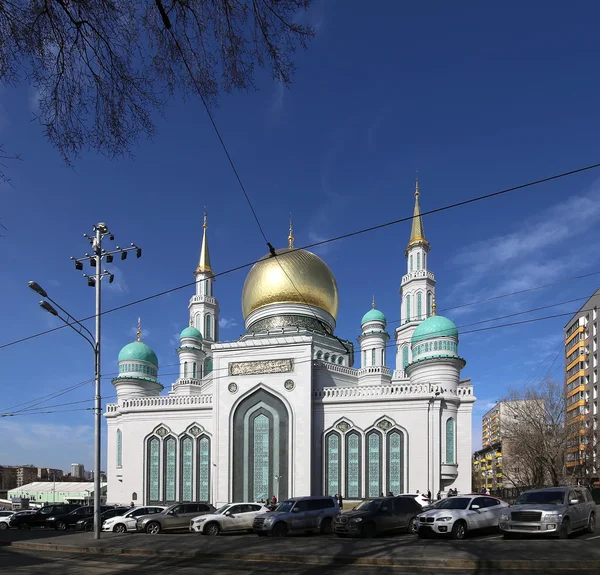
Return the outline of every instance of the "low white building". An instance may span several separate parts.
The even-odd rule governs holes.
[[[339,299],[336,281],[327,265],[315,254],[294,248],[291,224],[287,247],[265,256],[249,272],[242,291],[242,307],[246,333],[236,341],[220,342],[218,335],[218,306],[208,248],[206,218],[199,264],[196,270],[196,291],[189,303],[189,326],[182,331],[179,349],[180,373],[165,396],[158,378],[158,360],[154,352],[139,339],[125,346],[118,355],[119,375],[113,381],[119,400],[107,406],[108,436],[108,503],[144,503],[207,500],[218,506],[225,502],[316,494],[341,494],[347,499],[429,490],[434,494],[453,488],[468,493],[471,482],[471,420],[474,398],[472,385],[459,377],[465,361],[458,356],[458,331],[451,321],[435,314],[435,279],[428,267],[429,244],[424,235],[417,188],[411,237],[406,250],[407,270],[401,281],[401,321],[391,345],[384,314],[373,307],[363,316],[359,338],[360,368],[354,368],[354,344],[334,336]],[[393,373],[386,364],[388,348],[395,349],[396,367]]]
[[[94,494],[94,482],[84,482],[46,481],[44,482],[33,482],[8,491],[8,499],[21,498],[29,500],[30,505],[35,504],[72,503],[93,504]],[[101,483],[101,499],[103,503],[106,499],[106,495],[107,483]]]

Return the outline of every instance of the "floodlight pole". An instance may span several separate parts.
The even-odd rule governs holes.
[[[101,361],[101,283],[102,243],[103,231],[108,231],[104,224],[98,224],[95,228],[95,236],[93,246],[95,262],[95,344],[94,348],[95,364],[94,428],[94,449],[95,453],[94,464],[94,539],[99,539],[101,531],[101,483],[100,479],[101,461]]]

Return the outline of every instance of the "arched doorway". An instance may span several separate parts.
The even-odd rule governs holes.
[[[280,500],[287,498],[289,478],[288,468],[289,438],[289,415],[284,403],[275,396],[261,388],[243,400],[236,408],[233,419],[233,501],[255,501],[268,499],[274,494]]]

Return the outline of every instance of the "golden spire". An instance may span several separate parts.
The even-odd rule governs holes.
[[[375,309],[375,297],[373,294],[372,299],[372,309]]]
[[[294,242],[293,228],[292,221],[292,217],[290,213],[289,227],[288,244],[288,248],[293,250],[294,246],[293,244]]]
[[[138,317],[137,330],[137,341],[140,342],[141,340],[142,331],[141,330],[141,319],[142,318]]]
[[[435,316],[436,314],[437,306],[435,298],[435,295],[433,295],[432,298],[432,315]]]
[[[209,254],[207,236],[207,212],[205,212],[204,215],[203,232],[203,236],[201,249],[199,263],[196,269],[196,273],[204,272],[208,272],[212,273]]]
[[[417,175],[415,187],[415,203],[412,221],[411,233],[407,249],[415,245],[421,244],[428,251],[430,248],[429,244],[425,237],[424,230],[419,201],[420,192],[419,190],[418,175]]]

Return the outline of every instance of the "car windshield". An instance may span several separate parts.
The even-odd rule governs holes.
[[[469,498],[452,497],[443,500],[437,507],[437,509],[466,509],[471,501],[471,499]]]
[[[564,492],[560,491],[540,491],[536,492],[523,493],[516,499],[515,505],[528,504],[548,504],[559,505],[564,502]]]
[[[226,512],[231,506],[231,504],[228,504],[224,505],[214,512],[214,514],[222,514]]]
[[[369,500],[364,500],[359,503],[355,508],[356,510],[367,511],[374,511],[378,509],[382,503],[383,499],[367,499]]]
[[[292,500],[281,502],[275,510],[275,511],[280,512],[290,512],[296,502]]]

